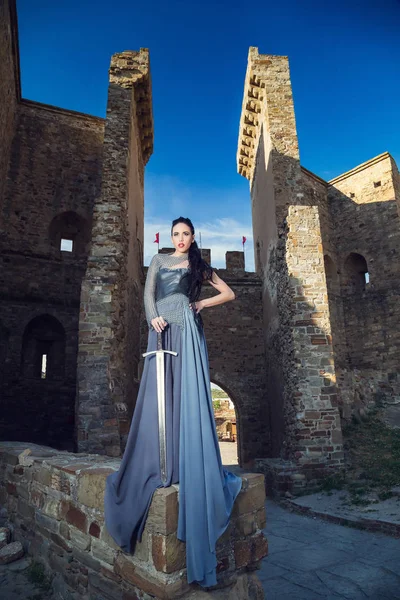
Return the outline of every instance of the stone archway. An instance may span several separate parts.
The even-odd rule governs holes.
[[[211,380],[211,392],[213,400],[213,404],[214,416],[217,432],[221,454],[223,465],[228,466],[238,464],[239,460],[238,453],[238,434],[239,424],[238,413],[234,402],[226,390],[225,390]]]

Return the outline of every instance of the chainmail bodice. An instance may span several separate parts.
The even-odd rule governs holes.
[[[183,326],[183,312],[189,303],[189,281],[187,277],[189,267],[180,267],[179,264],[187,262],[188,254],[177,257],[167,254],[156,254],[152,259],[147,274],[144,293],[144,304],[146,317],[149,327],[151,327],[151,320],[158,316],[162,316],[168,323],[176,323]]]

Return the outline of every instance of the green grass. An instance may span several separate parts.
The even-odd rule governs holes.
[[[40,562],[33,560],[29,566],[26,571],[26,575],[30,582],[36,585],[45,591],[51,590],[52,578],[46,575],[44,567]],[[37,594],[32,598],[36,598]]]
[[[384,500],[392,496],[391,487],[400,484],[400,430],[387,427],[379,418],[379,412],[377,411],[360,422],[354,422],[343,429],[345,457],[345,471],[327,477],[321,484],[321,491],[330,492],[334,489],[347,489],[350,493],[350,503],[357,505],[366,505],[372,501],[362,497],[368,492],[375,491],[380,500]]]

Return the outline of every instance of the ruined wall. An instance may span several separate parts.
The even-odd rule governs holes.
[[[348,359],[348,364],[342,364],[340,378],[346,419],[353,412],[361,412],[376,403],[395,403],[400,401],[400,379],[398,373],[400,354],[400,301],[399,294],[400,272],[399,257],[400,235],[397,174],[393,159],[386,153],[375,158],[330,182],[329,193],[330,208],[334,224],[336,255],[336,267],[340,274],[340,284]],[[400,424],[400,413],[397,418]]]
[[[328,183],[306,169],[302,167],[302,199],[305,205],[317,206],[319,218],[324,262],[325,278],[328,296],[328,307],[333,354],[336,378],[339,383],[341,370],[348,365],[349,360],[346,342],[343,308],[338,269],[338,255],[336,243],[334,224],[330,211],[330,207],[328,199]],[[337,384],[336,393],[337,398],[332,398],[333,406],[337,406],[341,414],[343,413],[341,386]]]
[[[136,544],[134,553],[126,553],[117,546],[107,530],[104,519],[104,490],[107,476],[119,468],[121,461],[100,455],[82,454],[76,455],[33,444],[0,442],[0,502],[2,507],[0,526],[8,527],[1,534],[12,532],[12,541],[21,544],[29,556],[41,562],[47,573],[52,576],[52,586],[56,596],[64,599],[78,597],[82,600],[135,600],[139,598],[197,600],[204,599],[204,593],[198,584],[187,584],[186,545],[177,538],[179,491],[176,486],[155,490],[141,540]],[[261,585],[254,572],[268,551],[268,543],[262,531],[265,527],[265,490],[263,476],[256,473],[240,472],[242,488],[234,504],[229,526],[219,540],[216,547],[218,589],[207,593],[209,600],[221,600],[221,588],[224,597],[239,600],[252,600],[263,597]]]
[[[307,198],[302,186],[303,178],[300,166],[292,95],[287,58],[258,54],[257,49],[250,49],[239,137],[238,162],[239,172],[250,180],[256,259],[263,281],[263,301],[267,378],[267,396],[270,415],[271,456],[279,462],[268,459],[257,465],[265,470],[283,469],[280,460],[294,461],[302,472],[301,476],[310,482],[327,468],[338,468],[343,462],[340,422],[337,407],[337,395],[326,283],[324,270],[322,226],[318,204],[322,198]]]
[[[105,131],[102,191],[94,206],[91,251],[82,287],[79,333],[77,415],[77,442],[79,450],[103,453],[118,457],[125,441],[139,382],[140,315],[143,291],[142,261],[143,257],[143,189],[144,167],[152,152],[152,132],[151,91],[148,50],[138,52],[124,52],[113,56],[110,69],[110,81]]]
[[[73,450],[77,342],[80,287],[85,268],[90,238],[91,215],[95,196],[100,192],[103,120],[23,100],[18,106],[16,131],[11,148],[10,165],[4,199],[0,207],[0,300],[2,328],[8,334],[2,338],[0,392],[4,409],[1,414],[0,433],[2,439],[32,440]],[[73,252],[60,251],[61,237],[73,238]],[[46,379],[41,376],[41,356],[47,354],[48,362]]]
[[[243,253],[234,253],[226,252],[227,269],[216,269],[217,273],[235,292],[235,300],[222,305],[204,309],[201,313],[204,322],[205,334],[208,346],[211,380],[225,390],[235,405],[237,417],[239,463],[243,466],[250,466],[253,460],[268,453],[270,445],[269,430],[269,417],[267,409],[262,309],[261,280],[255,273],[247,272],[232,265],[234,254],[240,254],[243,258]],[[217,293],[211,285],[204,284],[201,298],[208,297]]]
[[[10,148],[14,132],[14,127],[16,108],[20,95],[18,51],[16,24],[15,2],[11,0],[3,0],[0,4],[0,119],[0,204],[2,201],[7,174]]]

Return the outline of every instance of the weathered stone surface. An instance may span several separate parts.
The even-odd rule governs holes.
[[[151,534],[148,534],[146,530],[142,536],[141,542],[137,541],[136,543],[133,556],[137,559],[144,561],[149,561],[149,549],[151,537]]]
[[[186,549],[184,543],[177,539],[176,533],[166,536],[158,534],[153,534],[152,539],[152,553],[153,563],[157,571],[162,571],[166,573],[170,573],[184,568],[186,564]]]
[[[178,519],[178,494],[176,488],[172,486],[171,487],[158,489],[154,494],[152,503],[149,511],[145,530],[155,532],[165,535],[172,533],[176,530]]]
[[[83,551],[86,551],[90,549],[93,538],[89,535],[84,533],[72,525],[69,529],[69,538],[71,543],[79,549]]]
[[[167,600],[182,595],[183,592],[189,588],[188,584],[184,580],[180,580],[174,583],[166,583],[166,581],[158,578],[141,568],[131,562],[128,558],[123,555],[119,555],[116,559],[114,568],[116,573],[131,584],[149,594],[161,600]]]
[[[99,525],[99,524],[94,521],[90,524],[89,529],[89,534],[93,536],[94,537],[98,538],[100,537],[101,529]]]
[[[104,525],[101,532],[100,539],[102,541],[112,548],[116,550],[120,549],[111,536],[108,532],[106,526],[107,525]]]
[[[107,563],[113,566],[116,554],[116,551],[111,548],[103,542],[95,538],[92,537],[91,550],[93,557],[106,563]]]
[[[234,506],[233,513],[232,513],[234,517],[262,509],[264,507],[265,499],[265,490],[263,477],[261,478],[258,484],[241,491],[238,496]]]
[[[59,531],[60,525],[59,521],[45,515],[37,509],[35,515],[35,520],[38,525],[44,528],[50,532],[54,532],[56,533]]]
[[[227,588],[214,590],[204,590],[200,589],[194,590],[182,596],[182,600],[264,600],[265,595],[260,581],[254,573],[246,573],[238,576],[237,580]]]
[[[77,497],[79,502],[89,507],[95,508],[103,510],[104,502],[104,494],[106,478],[109,474],[113,472],[113,469],[105,468],[93,468],[82,471],[78,477],[78,493]]]
[[[98,594],[98,598],[99,597],[111,600],[123,600],[124,596],[124,592],[119,582],[116,582],[106,578],[102,577],[97,573],[89,573],[88,578],[88,588],[91,594]]]
[[[11,535],[10,529],[5,527],[0,527],[0,549],[9,543]]]
[[[80,509],[76,507],[71,505],[65,517],[67,522],[71,524],[75,527],[83,532],[87,532],[87,516]]]
[[[6,564],[10,562],[14,561],[20,558],[24,555],[24,550],[22,544],[18,541],[12,542],[8,544],[0,549],[0,564]]]

